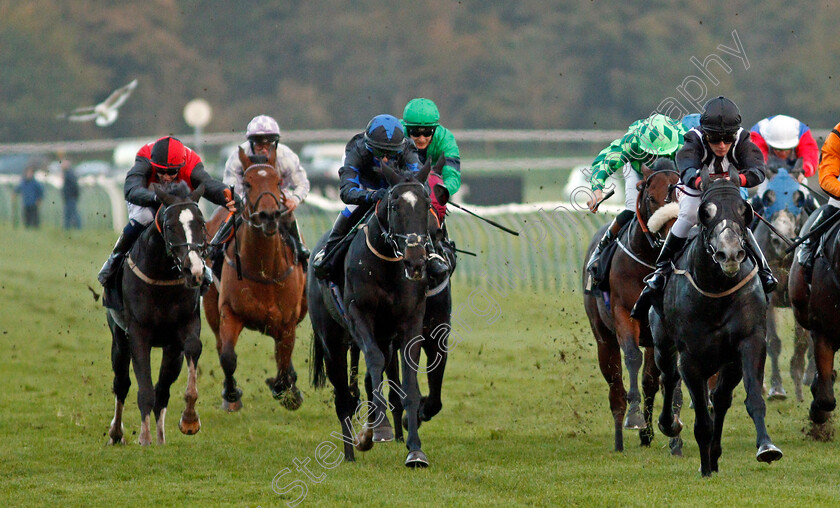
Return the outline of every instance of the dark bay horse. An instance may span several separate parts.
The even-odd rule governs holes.
[[[778,288],[772,293],[767,313],[767,349],[771,367],[770,387],[767,395],[770,400],[784,400],[787,396],[784,388],[779,365],[782,343],[777,326],[776,309],[791,307],[788,292],[788,277],[794,255],[786,252],[788,245],[764,223],[759,221],[755,229],[756,240],[764,252],[768,263],[779,282]],[[762,197],[765,208],[771,214],[766,218],[778,232],[790,240],[795,238],[807,219],[807,214],[798,207],[792,209],[787,208],[775,209],[778,202],[774,190],[766,190]],[[807,331],[797,321],[794,328],[794,347],[790,363],[790,374],[793,381],[797,401],[803,401],[802,387],[805,377],[805,364],[806,352],[809,359],[808,371],[813,374],[813,348]],[[791,203],[800,202],[803,198],[802,193],[797,190]]]
[[[185,397],[186,405],[178,425],[182,433],[192,435],[200,430],[200,421],[194,407],[197,399],[196,376],[197,363],[202,350],[200,335],[199,289],[205,268],[202,258],[206,247],[204,219],[196,203],[204,191],[203,185],[191,193],[184,183],[153,188],[162,205],[157,212],[155,220],[142,234],[128,253],[121,277],[123,305],[122,313],[109,309],[107,319],[112,335],[111,357],[114,374],[113,389],[116,399],[115,414],[109,429],[109,444],[125,443],[122,416],[125,400],[130,386],[129,365],[133,365],[138,387],[138,404],[141,415],[140,445],[151,444],[150,413],[154,412],[157,424],[157,443],[165,443],[164,421],[172,384],[179,376],[185,355],[189,371]],[[161,347],[163,351],[158,383],[152,387],[150,353],[152,347]]]
[[[813,342],[816,370],[816,374],[810,386],[813,400],[810,406],[809,417],[812,423],[812,435],[819,439],[830,439],[831,433],[820,432],[818,428],[828,423],[831,412],[836,408],[836,399],[834,393],[834,384],[836,377],[834,366],[835,355],[840,346],[840,313],[837,308],[837,303],[840,299],[840,278],[837,273],[840,268],[840,223],[836,223],[825,233],[822,248],[814,247],[815,255],[812,282],[810,287],[805,279],[802,267],[796,255],[793,263],[789,278],[789,292],[795,318],[799,324],[810,331]],[[807,234],[815,217],[821,211],[816,211],[811,217],[801,232],[801,236]]]
[[[285,205],[285,197],[280,176],[271,160],[259,163],[252,162],[240,148],[239,156],[244,169],[243,182],[244,194],[242,215],[243,223],[237,230],[235,241],[231,241],[227,248],[219,287],[211,287],[204,299],[205,316],[217,339],[217,350],[225,377],[222,394],[224,410],[231,411],[241,410],[241,390],[237,385],[234,376],[237,365],[236,344],[244,327],[272,336],[275,344],[274,353],[277,370],[276,377],[265,379],[273,395],[286,409],[295,410],[301,406],[303,397],[296,385],[297,376],[291,359],[296,337],[296,327],[308,312],[304,293],[306,274],[301,264],[297,263],[297,254],[290,236],[294,218]],[[207,233],[211,235],[219,228],[221,216],[227,211],[219,208]],[[234,260],[237,243],[241,260],[242,280],[238,279]]]
[[[335,408],[342,430],[345,460],[354,461],[354,444],[361,450],[369,449],[373,443],[394,440],[394,433],[385,411],[387,405],[393,407],[382,395],[384,372],[396,359],[400,351],[402,381],[399,385],[390,378],[390,398],[400,397],[408,418],[407,458],[404,464],[409,467],[426,467],[430,463],[421,448],[419,433],[420,392],[417,379],[421,343],[426,305],[427,277],[425,272],[426,246],[430,240],[431,199],[423,184],[431,169],[428,163],[416,174],[398,173],[387,165],[382,165],[382,173],[390,187],[386,198],[379,202],[351,243],[344,262],[343,296],[337,300],[331,295],[330,284],[320,282],[310,273],[307,289],[314,335],[312,355],[313,385],[324,386],[327,376],[335,390]],[[369,375],[367,408],[363,415],[368,420],[356,436],[351,419],[360,402],[349,387],[347,355],[351,342],[363,353]]]
[[[584,306],[597,344],[600,369],[609,386],[609,399],[615,427],[615,451],[624,450],[622,424],[625,428],[641,430],[640,437],[643,446],[649,446],[653,436],[652,422],[653,400],[659,386],[659,373],[653,361],[653,345],[647,320],[641,322],[631,318],[629,314],[644,286],[643,279],[654,270],[661,240],[667,233],[677,216],[678,209],[673,192],[679,178],[672,160],[659,159],[652,170],[643,165],[644,180],[640,183],[636,219],[617,237],[618,246],[611,262],[608,293],[586,289],[590,284],[588,271],[583,269],[584,285]],[[638,386],[639,371],[643,366],[643,357],[640,346],[645,347],[643,377],[644,401],[644,416],[640,408],[641,398]],[[622,351],[629,375],[630,391],[626,393],[622,378],[621,355]],[[588,259],[604,231],[603,227],[594,236],[584,259]],[[628,401],[630,408],[625,419]]]
[[[761,394],[766,356],[765,334],[767,301],[759,281],[755,262],[745,260],[744,235],[753,215],[751,207],[740,197],[737,172],[730,170],[731,180],[721,179],[710,181],[708,169],[701,172],[703,193],[698,212],[699,232],[688,244],[682,256],[674,262],[674,271],[665,288],[662,301],[655,304],[649,312],[657,365],[662,372],[663,392],[663,409],[659,419],[659,428],[668,436],[677,436],[683,427],[672,407],[672,397],[681,377],[690,392],[696,416],[694,434],[700,450],[701,474],[707,477],[718,470],[724,419],[732,401],[732,393],[743,377],[746,396],[745,404],[756,428],[757,461],[771,462],[781,458],[783,452],[772,443],[765,426],[766,405]],[[707,382],[716,372],[719,377],[711,395],[714,411],[713,421],[706,403]]]

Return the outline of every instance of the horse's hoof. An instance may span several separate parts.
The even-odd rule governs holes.
[[[647,425],[642,414],[638,412],[629,412],[626,417],[623,425],[625,429],[632,430],[640,430],[645,429]]]
[[[425,468],[429,466],[428,460],[425,454],[420,450],[415,450],[408,453],[405,463],[406,467],[413,468]]]
[[[179,429],[183,434],[188,435],[193,435],[199,432],[201,425],[200,420],[197,416],[194,421],[185,420],[183,414],[179,422]]]
[[[363,452],[368,451],[372,448],[374,444],[373,437],[373,429],[367,428],[366,427],[357,434],[355,448],[358,450]]]
[[[108,446],[114,445],[116,444],[125,445],[126,443],[124,436],[117,437],[119,438],[110,437],[107,443]]]
[[[682,446],[683,448],[683,441],[680,436],[669,439],[669,446],[671,455],[675,457],[682,457],[683,455]]]
[[[658,421],[658,426],[660,430],[666,437],[673,438],[677,437],[681,432],[683,425],[680,419],[675,415],[672,423],[668,426],[664,425],[662,421]]]
[[[768,400],[786,400],[787,396],[786,392],[783,387],[779,386],[777,387],[773,386],[769,391],[767,396]]]
[[[239,412],[242,408],[242,401],[230,402],[226,400],[224,398],[222,404],[222,409],[228,412]]]
[[[119,429],[112,427],[109,430],[109,440],[107,445],[122,444],[127,444],[124,435],[125,433],[122,424]]]
[[[294,386],[277,394],[272,388],[272,393],[275,399],[279,401],[282,406],[288,410],[293,411],[298,409],[302,406],[303,396],[297,387]]]
[[[768,443],[760,447],[756,455],[756,459],[761,462],[771,463],[772,462],[781,459],[783,455],[782,451],[777,447],[771,443]]]
[[[392,426],[381,426],[373,429],[373,443],[389,442],[394,441],[394,434]]]
[[[830,421],[826,421],[825,423],[817,424],[812,422],[809,429],[806,433],[807,436],[816,441],[821,442],[829,442],[833,440],[834,434],[834,430]]]
[[[243,393],[242,389],[238,387],[235,387],[234,391],[230,392],[225,388],[223,388],[222,395],[223,400],[232,403],[239,402]]]

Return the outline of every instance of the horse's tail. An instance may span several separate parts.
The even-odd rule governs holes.
[[[310,369],[312,387],[321,388],[326,385],[325,352],[323,342],[321,338],[314,332],[312,341]]]

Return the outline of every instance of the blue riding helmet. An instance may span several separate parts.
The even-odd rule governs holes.
[[[374,117],[368,124],[365,130],[364,137],[365,144],[369,150],[374,151],[398,153],[403,150],[405,142],[405,135],[402,124],[397,118],[391,115],[383,114]]]

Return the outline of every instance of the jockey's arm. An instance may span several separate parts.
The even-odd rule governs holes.
[[[154,192],[147,187],[152,173],[152,167],[148,159],[141,157],[136,157],[134,166],[127,173],[124,185],[124,194],[126,201],[138,206],[155,208],[160,205]]]
[[[205,187],[203,197],[216,204],[222,206],[229,206],[229,200],[225,192],[228,188],[224,183],[212,177],[204,168],[201,162],[193,168],[191,175],[191,188],[197,188],[203,183]]]
[[[761,151],[757,145],[751,141],[748,135],[744,134],[742,139],[738,146],[736,156],[740,167],[738,168],[741,178],[743,187],[751,188],[757,186],[766,179],[765,170],[764,157]]]
[[[827,137],[821,149],[822,156],[818,171],[820,187],[834,199],[840,199],[840,172],[840,137],[836,133],[840,127],[839,123]]]

